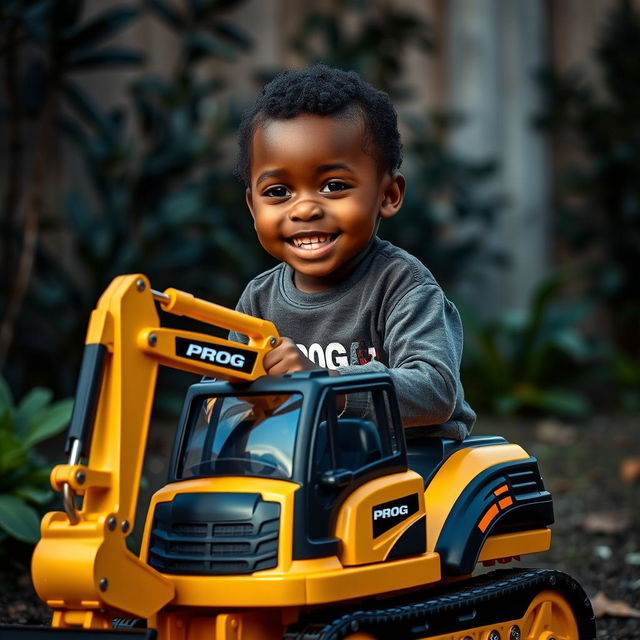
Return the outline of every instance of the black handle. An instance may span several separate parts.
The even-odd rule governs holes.
[[[78,440],[81,445],[80,453],[83,458],[88,455],[100,390],[104,363],[107,352],[107,346],[100,344],[86,344],[84,350],[72,414],[65,447],[65,453],[70,454],[74,440]]]

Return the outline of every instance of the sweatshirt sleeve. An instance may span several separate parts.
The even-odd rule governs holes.
[[[251,310],[250,303],[250,298],[249,287],[247,286],[241,295],[236,305],[235,309],[245,314],[254,315]],[[228,335],[228,339],[239,343],[248,344],[248,338],[247,336],[231,330]]]
[[[459,370],[462,351],[462,327],[459,315],[454,305],[446,299],[439,286],[431,284],[421,284],[408,291],[390,311],[385,319],[384,347],[389,359],[388,368],[381,362],[373,360],[363,365],[340,367],[340,374],[361,373],[368,371],[388,371],[394,383],[400,404],[402,420],[405,427],[420,425],[443,425],[449,421],[462,394]],[[467,428],[462,423],[454,428],[459,438],[466,435]]]

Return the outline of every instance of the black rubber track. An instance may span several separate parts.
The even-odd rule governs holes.
[[[473,578],[443,591],[422,591],[420,595],[410,594],[411,602],[407,602],[407,598],[385,601],[386,606],[382,608],[379,601],[374,603],[376,608],[347,612],[337,610],[325,611],[321,619],[314,614],[289,628],[284,636],[284,640],[340,640],[357,631],[368,632],[381,640],[410,640],[447,634],[482,626],[501,623],[521,618],[536,595],[545,590],[555,590],[568,601],[573,610],[579,630],[579,640],[594,640],[596,636],[595,621],[590,601],[582,588],[573,578],[559,571],[547,569],[507,569],[495,571]]]

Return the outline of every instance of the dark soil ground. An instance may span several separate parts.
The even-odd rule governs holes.
[[[638,441],[638,419],[608,417],[591,420],[588,424],[568,425],[555,422],[492,422],[485,420],[476,427],[475,434],[500,434],[520,444],[539,459],[546,485],[554,497],[556,523],[553,527],[552,549],[546,555],[522,557],[521,566],[553,567],[568,572],[580,582],[594,602],[598,613],[598,637],[613,640],[640,639],[640,445]],[[0,623],[47,624],[51,613],[35,597],[24,558],[20,560],[20,553],[5,548],[0,569]],[[171,439],[157,436],[150,443],[145,474],[152,488],[163,477],[164,462]]]

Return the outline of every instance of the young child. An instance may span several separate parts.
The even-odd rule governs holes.
[[[428,434],[464,439],[472,427],[476,416],[464,399],[459,370],[462,348],[462,330],[459,315],[427,268],[413,256],[376,236],[379,221],[398,214],[405,192],[405,179],[398,171],[402,159],[396,112],[387,95],[367,84],[357,74],[317,65],[303,70],[282,73],[266,86],[251,110],[246,113],[240,128],[238,173],[246,185],[246,197],[260,244],[281,263],[253,279],[244,290],[236,309],[274,322],[283,338],[263,362],[269,375],[327,367],[335,375],[369,371],[388,371],[395,383],[404,426],[433,425]],[[232,338],[241,341],[243,337],[233,333]]]

